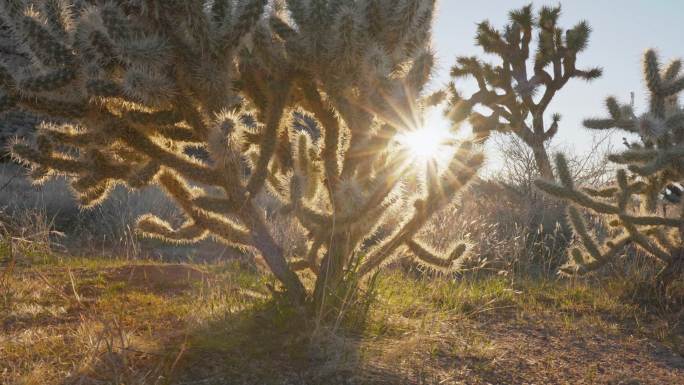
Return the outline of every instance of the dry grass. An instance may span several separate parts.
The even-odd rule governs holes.
[[[125,261],[89,260],[62,262],[53,260],[45,264],[16,268],[3,276],[0,324],[3,331],[0,341],[0,383],[14,384],[101,383],[133,384],[168,383],[184,349],[183,341],[190,327],[203,320],[204,316],[220,309],[240,308],[252,300],[255,294],[246,289],[240,276],[248,274],[219,266],[213,266],[212,280],[199,266],[157,264],[150,262],[131,264]],[[247,279],[256,285],[261,278],[256,277]]]
[[[376,283],[376,300],[364,326],[332,332],[314,325],[304,314],[272,297],[264,290],[270,279],[235,263],[225,264],[185,265],[113,260],[47,257],[28,266],[17,266],[2,276],[0,359],[0,384],[383,384],[588,383],[618,383],[626,379],[646,383],[676,383],[684,373],[684,359],[673,352],[683,348],[682,313],[652,313],[624,298],[627,288],[612,284],[600,288],[585,282],[568,283],[534,280],[513,280],[502,276],[472,277],[455,280],[445,277],[419,278],[394,270],[381,275]]]
[[[132,192],[121,186],[117,187],[103,204],[89,209],[79,209],[65,180],[61,178],[53,179],[40,186],[32,185],[26,177],[27,170],[11,163],[0,163],[0,223],[6,231],[18,239],[31,240],[40,234],[42,243],[56,250],[73,255],[97,255],[128,259],[158,259],[168,261],[204,260],[213,258],[240,257],[240,253],[233,249],[207,240],[195,246],[172,246],[153,240],[139,238],[135,233],[135,221],[141,214],[151,213],[166,219],[173,224],[182,223],[182,214],[172,201],[158,188],[152,187]]]

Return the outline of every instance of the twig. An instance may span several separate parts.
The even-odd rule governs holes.
[[[70,302],[73,300],[61,290],[60,290],[50,283],[46,276],[36,269],[36,273],[46,285],[64,299]]]
[[[69,267],[67,270],[70,280],[72,291],[76,299],[80,306],[82,303],[81,298],[77,291],[75,283],[74,277]]]
[[[170,379],[174,371],[182,356],[185,352],[187,347],[187,335],[186,333],[185,339],[175,359],[170,368],[168,374],[168,376]]]
[[[10,177],[0,188],[0,192],[2,191],[9,186],[11,182],[19,176],[19,175],[20,174],[16,173]]]

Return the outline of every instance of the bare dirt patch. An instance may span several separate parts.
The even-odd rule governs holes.
[[[178,264],[167,264],[163,265],[149,264],[142,265],[128,265],[112,269],[106,273],[108,281],[116,281],[125,282],[127,286],[139,289],[146,289],[155,290],[182,289],[190,287],[192,284],[209,280],[210,274],[190,265]]]
[[[570,330],[558,326],[557,320],[534,317],[527,319],[470,320],[463,323],[441,325],[439,330],[429,334],[410,336],[401,340],[377,341],[371,349],[377,354],[377,349],[383,345],[381,352],[365,365],[366,373],[373,380],[359,383],[388,384],[396,383],[409,384],[478,384],[544,384],[667,385],[684,385],[684,359],[660,343],[621,332],[607,332],[596,330]]]

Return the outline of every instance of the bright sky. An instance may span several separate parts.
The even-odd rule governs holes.
[[[601,66],[605,70],[602,77],[590,83],[574,78],[558,93],[547,110],[548,115],[559,111],[563,116],[556,140],[581,152],[591,145],[591,133],[580,124],[585,117],[604,116],[605,111],[603,103],[606,96],[613,95],[623,102],[629,102],[630,92],[635,91],[637,113],[641,112],[645,103],[645,93],[641,73],[641,60],[644,50],[652,47],[658,50],[662,62],[666,63],[671,59],[684,57],[684,0],[567,0],[562,3],[562,12],[559,25],[567,30],[583,19],[588,21],[593,30],[588,49],[578,56],[578,68]],[[438,68],[432,83],[435,88],[449,82],[449,71],[457,56],[483,55],[482,50],[474,44],[476,23],[486,19],[499,29],[507,22],[508,10],[525,6],[531,1],[511,0],[482,0],[478,2],[455,0],[440,0],[434,30],[434,44],[438,57]],[[559,1],[534,1],[535,10],[544,5],[557,5]],[[463,88],[463,95],[469,96],[471,90]],[[495,154],[489,154],[492,161],[497,162]],[[615,143],[619,144],[622,136],[618,134]]]

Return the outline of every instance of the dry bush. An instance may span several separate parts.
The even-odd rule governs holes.
[[[168,260],[208,259],[229,255],[236,257],[243,256],[237,250],[209,241],[204,242],[196,247],[173,245],[147,239],[142,239],[134,233],[135,222],[138,216],[151,211],[178,224],[182,219],[176,206],[156,187],[133,191],[120,187],[113,192],[110,199],[99,206],[88,209],[79,208],[72,195],[66,182],[62,179],[55,179],[41,185],[33,185],[25,178],[26,170],[16,164],[2,163],[0,167],[0,222],[5,240],[14,239],[14,243],[22,247],[21,255],[43,256],[56,252],[74,255],[101,255],[127,259],[140,258],[150,258]]]
[[[559,211],[552,202],[539,200],[530,202],[525,196],[506,186],[495,182],[481,180],[463,193],[462,204],[452,206],[439,213],[429,225],[424,233],[438,247],[459,234],[465,234],[465,241],[473,245],[472,256],[467,265],[462,266],[461,273],[473,270],[492,272],[500,274],[529,274],[549,276],[555,273],[555,269],[563,260],[563,249],[567,242],[559,224],[559,218],[555,213]],[[539,222],[555,223],[554,227],[541,225]],[[541,209],[536,205],[546,205]]]
[[[539,173],[532,150],[517,137],[509,135],[496,135],[491,139],[495,150],[504,159],[496,173],[490,173],[461,194],[460,204],[447,207],[434,218],[422,234],[437,250],[461,235],[473,246],[473,256],[468,265],[463,267],[466,271],[475,268],[506,274],[528,274],[550,277],[555,275],[558,269],[565,261],[566,249],[575,242],[570,231],[565,225],[565,205],[558,200],[544,195],[533,184]],[[584,153],[574,153],[570,158],[573,175],[580,183],[590,186],[600,186],[609,178],[612,168],[608,167],[605,155],[612,150],[611,135],[608,134],[594,136],[592,146]],[[592,227],[607,236],[607,225],[598,218],[591,217]],[[548,151],[558,151],[559,147],[551,147]]]

